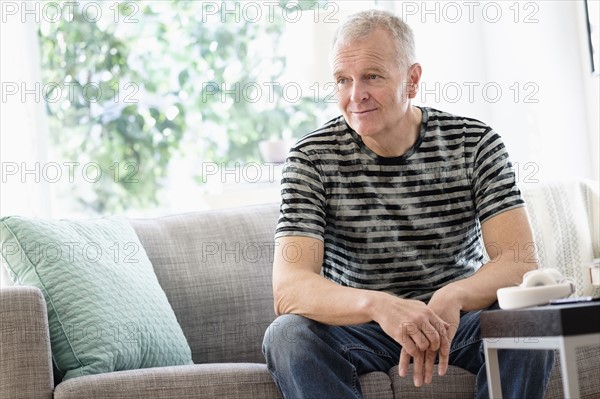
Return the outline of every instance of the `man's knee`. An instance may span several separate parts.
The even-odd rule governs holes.
[[[305,337],[308,330],[311,330],[311,325],[315,324],[316,322],[302,316],[290,314],[286,314],[275,319],[267,329],[264,336],[263,343],[263,352],[267,357],[272,351],[283,352],[288,352],[293,351],[302,346],[303,337]]]

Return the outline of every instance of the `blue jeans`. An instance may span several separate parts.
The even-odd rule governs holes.
[[[263,350],[269,371],[285,399],[313,398],[362,398],[359,375],[375,371],[387,372],[398,363],[401,346],[392,339],[375,323],[340,327],[327,325],[296,315],[284,315],[277,318],[266,332],[263,343]],[[543,398],[554,363],[554,351],[538,350],[500,350],[499,359],[503,396],[507,398]],[[476,375],[476,398],[488,398],[488,387],[483,348],[479,325],[479,311],[462,314],[458,329],[452,343],[449,364],[460,367]],[[445,378],[434,375],[434,378]]]

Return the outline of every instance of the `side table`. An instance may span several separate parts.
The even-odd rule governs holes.
[[[490,398],[502,398],[498,361],[498,349],[559,349],[563,387],[565,398],[580,398],[575,349],[581,346],[600,345],[600,301],[578,303],[558,305],[549,305],[510,310],[492,310],[482,312],[480,320],[482,337],[484,341],[484,348]]]

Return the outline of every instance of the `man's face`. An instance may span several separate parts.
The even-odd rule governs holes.
[[[365,38],[342,46],[336,45],[333,54],[333,72],[337,85],[338,90],[337,95],[338,105],[348,124],[361,136],[375,139],[387,134],[392,135],[399,132],[409,124],[406,115],[410,105],[409,98],[413,98],[416,92],[415,88],[420,77],[420,68],[417,64],[407,70],[399,66],[396,58],[391,34],[384,29],[376,29]],[[418,73],[413,72],[418,66]]]

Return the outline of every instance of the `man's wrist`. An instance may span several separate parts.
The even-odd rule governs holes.
[[[441,288],[434,293],[434,297],[440,297],[435,299],[441,300],[449,306],[458,308],[458,310],[463,310],[468,300],[468,294],[466,290],[457,282],[451,283]]]
[[[377,318],[379,314],[381,314],[380,310],[382,306],[385,306],[386,296],[390,295],[379,291],[361,290],[363,297],[361,303],[361,309],[364,313],[370,320],[378,322]]]

